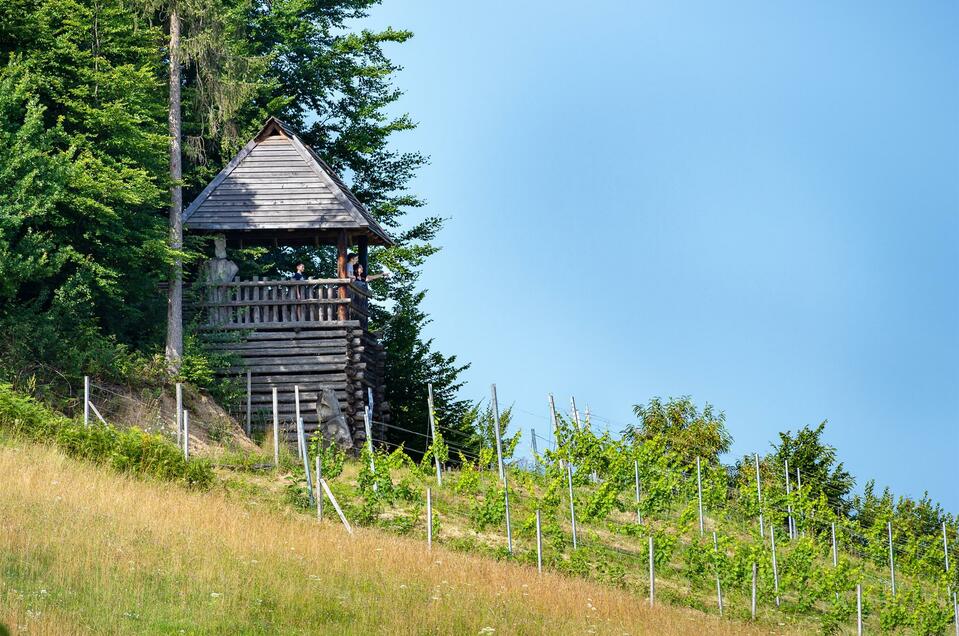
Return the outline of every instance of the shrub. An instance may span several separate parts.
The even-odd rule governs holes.
[[[141,475],[148,475],[171,481],[176,481],[197,489],[208,489],[214,483],[214,474],[209,462],[202,460],[186,460],[177,446],[159,435],[147,433],[137,428],[121,429],[108,425],[87,426],[58,414],[32,398],[16,393],[9,384],[0,384],[0,426],[34,441],[44,443],[52,442],[72,457],[110,466],[117,471]]]

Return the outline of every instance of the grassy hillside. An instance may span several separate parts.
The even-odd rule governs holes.
[[[83,632],[220,634],[231,633],[441,634],[544,633],[691,634],[770,633],[743,624],[719,620],[691,610],[664,607],[648,608],[643,600],[627,592],[554,573],[538,576],[535,568],[452,552],[439,546],[429,554],[422,541],[361,527],[352,538],[336,523],[320,523],[306,514],[284,514],[273,478],[232,476],[208,493],[194,492],[156,480],[141,480],[69,458],[53,448],[8,440],[0,450],[0,570],[0,618],[15,632],[25,628],[31,634],[66,634]],[[279,510],[265,509],[271,501]]]

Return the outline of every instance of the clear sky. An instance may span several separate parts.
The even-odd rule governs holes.
[[[404,68],[397,83],[406,93],[399,106],[421,124],[399,144],[432,156],[413,188],[430,201],[425,213],[451,218],[439,241],[444,248],[423,274],[437,347],[471,362],[465,395],[480,400],[496,381],[502,403],[516,404],[518,425],[547,434],[546,396],[551,390],[565,407],[571,395],[618,428],[633,420],[630,406],[654,396],[690,395],[725,410],[736,454],[767,450],[779,431],[828,420],[827,437],[862,485],[870,476],[900,494],[922,496],[923,490],[959,514],[959,5],[955,2],[740,2],[736,3],[501,1],[474,3],[415,0],[388,0],[367,20],[370,27],[411,28],[415,38],[389,51]]]

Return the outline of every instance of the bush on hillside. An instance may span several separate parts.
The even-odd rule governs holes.
[[[6,429],[37,442],[54,443],[72,457],[110,466],[117,471],[157,477],[164,480],[180,482],[196,489],[207,489],[213,485],[214,474],[209,463],[203,460],[186,460],[177,446],[159,435],[147,433],[137,428],[121,429],[100,423],[89,427],[60,415],[34,399],[17,393],[7,384],[0,384],[0,429]]]

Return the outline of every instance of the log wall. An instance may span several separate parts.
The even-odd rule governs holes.
[[[350,426],[354,443],[357,447],[365,442],[364,410],[368,399],[368,390],[372,390],[374,409],[374,440],[385,439],[385,424],[389,418],[389,409],[385,401],[384,371],[385,352],[376,335],[363,328],[359,320],[321,323],[296,327],[265,325],[242,331],[208,333],[206,337],[214,349],[233,354],[236,364],[223,372],[238,379],[245,385],[247,370],[251,375],[252,426],[254,430],[272,427],[272,387],[278,389],[278,408],[281,426],[289,441],[294,441],[295,421],[294,387],[298,386],[300,393],[300,411],[307,432],[311,433],[317,429],[317,402],[324,388],[333,389]],[[240,410],[244,418],[246,408],[244,400]]]

